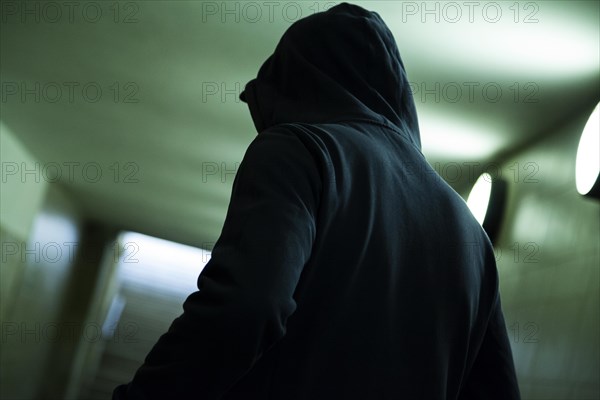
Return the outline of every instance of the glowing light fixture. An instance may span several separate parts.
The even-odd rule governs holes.
[[[133,284],[147,288],[147,290],[157,292],[166,292],[173,295],[186,296],[197,290],[196,283],[199,274],[210,259],[210,251],[177,243],[133,232],[122,232],[119,236],[117,242],[120,247],[119,266],[120,274],[125,284]]]
[[[483,225],[484,220],[486,215],[489,203],[492,186],[492,179],[490,174],[484,172],[478,179],[472,189],[468,197],[467,203],[473,214],[479,223]]]
[[[595,108],[588,120],[583,131],[579,142],[576,159],[576,187],[578,192],[583,195],[587,195],[591,197],[600,198],[600,185],[599,181],[600,169],[600,102]]]
[[[488,173],[482,173],[479,177],[471,190],[467,199],[467,204],[476,219],[482,226],[488,235],[493,243],[499,229],[503,214],[506,195],[506,182],[498,178],[494,178]]]
[[[506,146],[506,139],[496,129],[478,122],[458,120],[452,117],[432,115],[427,108],[419,109],[419,125],[422,133],[421,137],[423,152],[427,157],[437,157],[447,159],[477,160],[491,158],[493,154]]]

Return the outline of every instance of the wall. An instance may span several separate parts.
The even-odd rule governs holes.
[[[563,400],[568,399],[600,399],[600,350],[599,310],[600,226],[600,201],[582,197],[576,192],[574,178],[574,164],[580,134],[592,110],[592,106],[571,121],[557,128],[532,146],[502,163],[502,175],[508,182],[508,202],[504,221],[495,247],[498,264],[503,307],[513,348],[523,399]]]
[[[10,300],[2,317],[2,350],[0,357],[1,397],[9,399],[32,399],[36,397],[46,373],[44,367],[51,354],[52,348],[62,341],[73,341],[76,334],[66,325],[59,321],[63,306],[69,277],[74,268],[74,252],[79,239],[76,212],[65,195],[57,188],[50,185],[44,205],[34,220],[29,237],[25,239],[18,237],[6,235],[2,238],[2,247],[11,249],[10,253],[3,252],[2,271],[12,269],[11,275],[18,275],[20,279],[13,279],[10,285]],[[57,363],[56,368],[62,367]]]
[[[89,287],[95,279],[98,262],[92,251],[98,247],[89,245],[89,234],[83,235],[81,213],[67,190],[58,184],[49,182],[42,171],[44,164],[31,154],[5,125],[1,125],[2,186],[1,192],[0,246],[2,250],[0,267],[1,307],[0,398],[13,399],[60,398],[71,367],[74,347],[82,340],[83,319],[90,293]]]
[[[20,244],[25,242],[29,235],[35,217],[40,208],[48,186],[45,181],[23,171],[34,167],[37,161],[21,144],[10,130],[0,120],[0,240],[2,245],[1,249],[0,288],[0,320],[4,321],[14,297],[14,291],[22,278],[22,271],[20,257],[10,257],[10,253],[17,253],[21,251]]]

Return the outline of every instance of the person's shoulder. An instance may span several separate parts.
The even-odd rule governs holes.
[[[295,146],[303,144],[301,143],[299,130],[290,124],[280,124],[269,127],[258,133],[251,143],[251,146],[259,146],[263,144],[266,145],[270,144],[275,145],[277,144],[283,146]]]
[[[286,123],[282,123],[271,126],[260,132],[258,136],[296,136],[296,137],[300,136],[304,133],[309,129],[306,124]]]
[[[319,144],[322,140],[319,139],[314,126],[305,124],[287,123],[282,123],[270,127],[260,132],[252,143],[259,145],[264,144],[268,146],[269,143],[274,146],[280,146],[290,148],[297,148],[297,150],[315,155],[315,150],[318,154],[320,148]]]
[[[255,157],[267,156],[272,159],[286,157],[297,158],[310,157],[313,152],[309,149],[312,147],[306,137],[299,129],[291,124],[279,124],[270,127],[260,132],[251,142],[248,147],[246,154],[246,158],[254,156]]]

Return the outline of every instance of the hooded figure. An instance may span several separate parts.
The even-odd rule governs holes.
[[[414,102],[394,38],[378,14],[345,3],[293,23],[241,96],[249,107],[258,134],[248,148],[237,173],[224,226],[210,260],[198,278],[198,290],[185,299],[184,310],[150,352],[131,383],[117,387],[113,399],[241,399],[304,400],[335,399],[512,400],[520,398],[514,366],[500,303],[495,257],[489,239],[460,196],[439,177],[423,157]]]

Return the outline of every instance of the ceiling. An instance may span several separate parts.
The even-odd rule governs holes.
[[[210,247],[221,231],[236,167],[256,133],[246,106],[236,97],[273,50],[282,33],[300,15],[307,15],[334,3],[320,2],[258,2],[144,1],[116,3],[106,2],[78,3],[71,13],[60,1],[49,7],[38,1],[26,14],[20,1],[2,9],[0,69],[2,81],[1,128],[11,130],[40,161],[44,173],[61,172],[59,180],[72,194],[86,216],[109,225],[201,247]],[[415,93],[425,156],[441,170],[449,163],[496,161],[529,144],[584,109],[592,109],[599,98],[600,76],[599,1],[478,2],[472,9],[463,2],[435,2],[365,1],[353,2],[380,13],[395,36]],[[452,184],[459,188],[469,183],[466,174]]]

